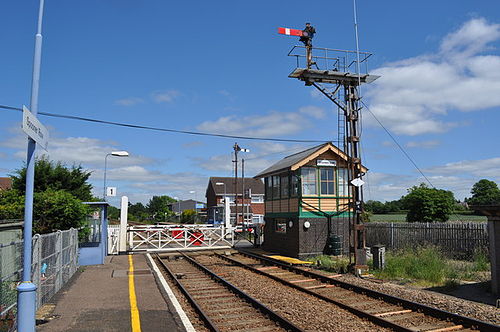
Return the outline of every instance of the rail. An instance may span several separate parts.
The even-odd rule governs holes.
[[[296,326],[285,318],[270,309],[266,306],[226,280],[213,272],[186,254],[180,253],[187,261],[211,279],[227,288],[230,292],[234,294],[268,317],[273,321],[279,324],[283,328],[288,331],[302,332],[303,330]],[[220,331],[216,324],[210,317],[209,312],[206,312],[189,291],[180,281],[177,274],[172,271],[161,259],[157,254],[157,259],[165,270],[174,281],[181,291],[192,305],[211,331]]]
[[[324,283],[331,284],[356,293],[365,295],[375,299],[381,299],[388,303],[401,306],[408,310],[425,314],[438,319],[450,321],[468,327],[477,329],[488,332],[498,331],[498,326],[492,324],[456,314],[415,302],[410,301],[376,291],[360,286],[354,285],[320,274],[295,267],[277,260],[252,253],[242,250],[238,250],[240,254],[268,263],[313,279],[316,279]],[[321,295],[297,285],[291,284],[291,287],[297,288],[310,294],[321,298],[324,300],[337,304],[354,313],[358,314],[384,326],[390,327],[398,331],[414,331],[394,323],[380,316],[375,316],[351,307],[333,299]],[[269,274],[254,267],[239,263],[239,264],[260,274],[264,274],[269,277]],[[282,279],[273,276],[272,278],[283,283]],[[219,256],[229,261],[229,258],[221,255]],[[236,260],[232,259],[233,263],[238,264]]]

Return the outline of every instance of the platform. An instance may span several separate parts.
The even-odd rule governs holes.
[[[361,83],[370,83],[374,81],[381,76],[364,74],[359,75],[351,73],[332,70],[324,70],[301,68],[296,68],[293,72],[289,74],[289,78],[297,78],[303,81],[307,82],[311,82],[339,84],[347,84],[358,85],[358,78]]]
[[[76,332],[105,331],[185,331],[182,321],[171,303],[165,301],[156,283],[154,275],[148,264],[148,260],[145,254],[108,256],[104,265],[94,265],[81,267],[69,283],[52,299],[51,304],[45,305],[39,310],[37,318],[47,322],[37,325],[37,331],[47,332],[66,331]],[[129,272],[133,266],[133,273]],[[137,310],[134,309],[135,302]]]

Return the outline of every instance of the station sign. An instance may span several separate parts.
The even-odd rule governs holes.
[[[330,167],[335,167],[336,165],[336,160],[317,160],[317,166]]]
[[[36,117],[27,107],[23,105],[23,117],[22,128],[25,133],[31,138],[40,146],[46,151],[48,146],[49,133],[47,129],[41,123]]]
[[[117,188],[115,187],[107,187],[107,191],[106,196],[114,197],[116,196]]]

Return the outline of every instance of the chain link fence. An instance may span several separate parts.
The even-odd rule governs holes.
[[[37,287],[37,309],[42,305],[48,302],[54,294],[58,292],[65,283],[71,278],[78,268],[77,262],[78,256],[78,230],[73,229],[53,233],[40,235],[36,234],[33,238],[32,275],[32,281]],[[17,292],[16,288],[22,277],[22,259],[23,245],[22,240],[4,245],[0,245],[0,332],[12,329],[15,318],[16,310]]]

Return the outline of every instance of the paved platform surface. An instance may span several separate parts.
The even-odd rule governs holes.
[[[74,332],[115,331],[173,331],[184,331],[182,324],[170,305],[166,303],[159,290],[147,262],[146,255],[131,255],[134,268],[134,278],[129,278],[130,259],[128,255],[112,256],[107,257],[106,264],[81,267],[82,271],[77,274],[72,281],[59,292],[52,300],[53,305],[42,308],[46,315],[56,317],[47,322],[36,326],[38,331],[46,332],[67,331]],[[130,286],[130,280],[133,280],[138,313],[133,320],[131,307]]]

